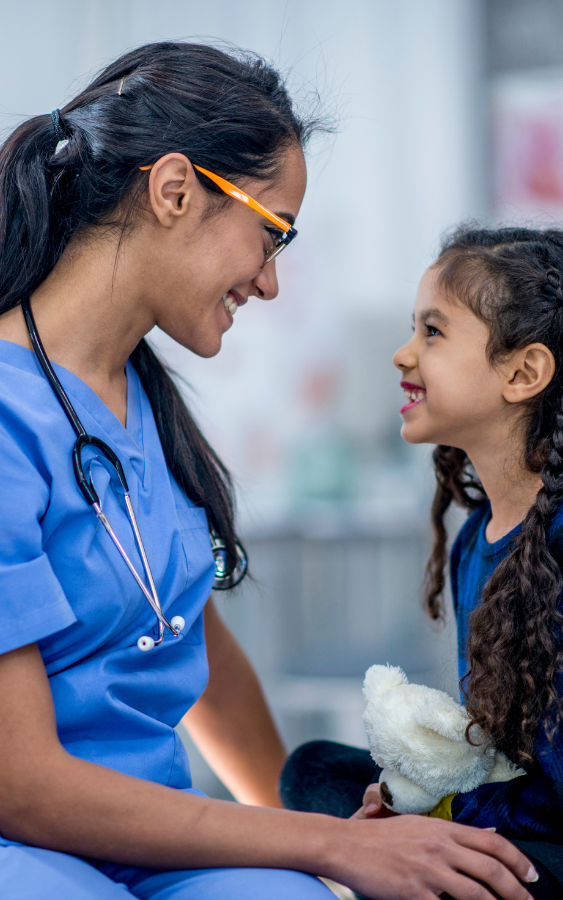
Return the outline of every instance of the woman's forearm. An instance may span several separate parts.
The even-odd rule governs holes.
[[[0,831],[8,839],[83,856],[132,865],[168,868],[190,868],[240,866],[290,868],[331,877],[366,895],[388,900],[402,896],[434,896],[443,890],[456,897],[469,896],[476,880],[486,880],[503,900],[527,900],[528,894],[511,872],[525,878],[530,865],[515,847],[497,835],[438,820],[406,816],[380,821],[342,820],[328,816],[246,806],[213,800],[131,777],[70,755],[58,741],[53,703],[43,661],[35,644],[0,656]]]
[[[332,833],[333,822],[327,817],[317,815],[318,825],[310,830],[308,817],[280,810],[264,810],[217,801],[129,776],[70,755],[59,742],[51,693],[43,662],[36,644],[0,656],[0,832],[9,839],[74,854],[134,865],[176,868],[239,865],[316,867],[324,856],[324,836]]]
[[[433,819],[405,816],[378,821],[343,820],[330,816],[252,807],[205,798],[137,779],[76,759],[62,750],[16,785],[18,801],[0,807],[0,829],[8,838],[61,851],[131,865],[164,868],[257,867],[294,869],[334,878],[365,895],[384,900],[401,897],[435,896],[442,891],[459,898],[477,896],[475,880],[484,880],[505,900],[530,900],[528,892],[511,873],[532,881],[533,870],[516,848],[497,835]]]
[[[171,868],[230,866],[286,867],[314,871],[325,868],[322,861],[329,856],[334,821],[325,816],[310,816],[278,810],[264,810],[201,797],[128,776],[71,756],[62,750],[45,756],[43,765],[13,786],[12,798],[0,808],[0,832],[9,839],[64,852],[132,865]]]
[[[281,806],[277,785],[286,754],[255,673],[241,647],[222,621],[210,599],[205,610],[205,627],[210,672],[208,686],[203,695],[182,720],[194,741],[216,773],[239,801],[247,804],[277,807]]]

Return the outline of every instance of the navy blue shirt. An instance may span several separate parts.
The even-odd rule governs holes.
[[[539,766],[535,772],[506,783],[484,785],[471,792],[457,795],[452,804],[453,817],[455,821],[480,827],[495,826],[500,833],[515,839],[563,842],[563,728],[555,734],[553,746],[549,742],[541,725],[536,739],[535,752]],[[497,566],[510,551],[513,540],[520,530],[520,525],[500,540],[492,543],[487,542],[485,532],[491,517],[491,505],[486,501],[470,516],[458,535],[452,550],[450,564],[453,600],[458,629],[458,662],[460,679],[469,671],[467,654],[470,614],[482,601],[483,589]],[[548,536],[549,549],[559,564],[563,566],[563,506],[555,514]]]

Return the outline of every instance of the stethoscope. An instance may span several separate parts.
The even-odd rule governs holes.
[[[186,626],[183,616],[175,616],[169,621],[164,615],[131,500],[128,485],[122,465],[117,455],[103,440],[88,434],[57,376],[41,342],[31,309],[29,298],[24,298],[21,303],[26,324],[33,347],[42,369],[77,436],[72,453],[74,474],[79,488],[116,547],[157,618],[158,638],[142,635],[136,643],[141,651],[148,651],[163,642],[166,629],[178,637]],[[91,463],[86,475],[81,457],[84,448],[91,445],[96,448],[114,468],[123,491],[126,508],[148,583],[148,588],[127,553],[102,509],[99,497],[92,480]],[[226,571],[226,544],[212,530],[210,535],[215,567],[213,590],[226,590],[234,587],[241,582],[247,572],[248,560],[243,547],[237,542],[237,564],[231,572]]]

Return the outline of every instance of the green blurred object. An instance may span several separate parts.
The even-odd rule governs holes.
[[[357,463],[354,445],[348,436],[330,422],[312,427],[296,444],[290,452],[289,471],[290,494],[294,506],[301,509],[319,505],[338,505],[351,502],[356,495],[357,481]]]

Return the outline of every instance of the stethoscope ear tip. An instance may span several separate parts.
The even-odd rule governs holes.
[[[155,640],[149,636],[143,635],[137,641],[137,645],[140,650],[144,652],[152,650],[156,644]],[[181,616],[174,616],[170,623],[174,633],[177,636],[185,629],[185,619]]]
[[[154,639],[148,636],[142,636],[138,639],[137,644],[138,648],[142,651],[145,652],[149,651],[153,649],[155,645]]]
[[[185,619],[181,616],[176,616],[172,618],[170,623],[174,630],[177,635],[183,631],[185,627]]]

